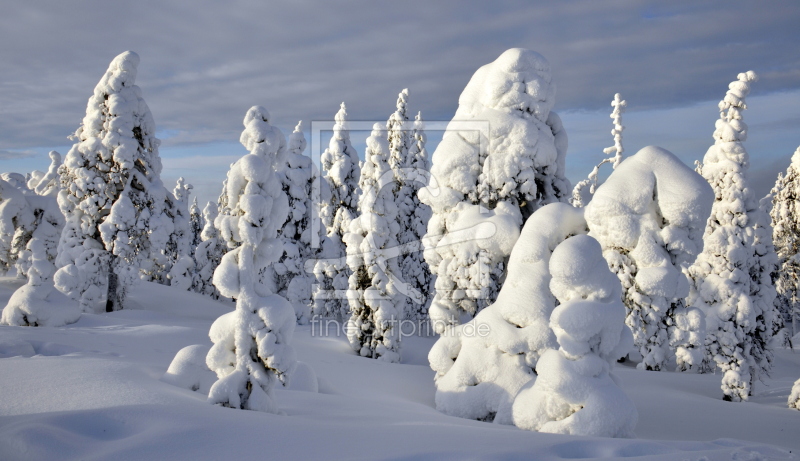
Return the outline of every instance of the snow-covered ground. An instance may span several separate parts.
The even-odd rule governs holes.
[[[354,356],[344,336],[312,337],[310,326],[298,326],[294,341],[298,359],[312,366],[320,380],[320,393],[278,390],[275,397],[285,415],[229,409],[207,404],[205,395],[170,385],[160,380],[178,350],[190,344],[211,344],[207,334],[212,321],[233,308],[200,295],[145,282],[134,289],[127,310],[98,315],[84,314],[79,322],[62,328],[0,326],[0,460],[109,459],[428,459],[432,460],[507,459],[641,458],[651,460],[729,460],[792,459],[800,449],[800,411],[787,409],[786,402],[793,381],[800,377],[800,351],[778,350],[772,375],[748,403],[722,402],[718,376],[646,371],[618,364],[615,373],[640,412],[635,439],[605,439],[545,434],[520,430],[514,427],[449,417],[434,409],[433,371],[427,365],[427,353],[435,338],[405,338],[402,364],[391,364]],[[4,305],[21,280],[0,278],[0,307]]]

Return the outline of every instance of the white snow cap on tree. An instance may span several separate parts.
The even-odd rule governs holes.
[[[476,222],[471,218],[465,222],[465,215],[512,223],[518,232],[525,220],[537,209],[545,204],[567,200],[572,189],[563,172],[568,140],[559,117],[551,110],[555,102],[555,85],[551,80],[550,65],[546,59],[533,51],[515,48],[504,52],[497,60],[480,68],[474,75],[460,96],[458,109],[432,158],[432,176],[428,187],[421,190],[418,197],[433,209],[425,242],[425,258],[437,278],[436,295],[429,311],[437,332],[442,332],[446,326],[468,320],[496,298],[513,240],[500,251],[493,251],[452,235],[470,231],[464,225]]]
[[[622,162],[603,185],[598,188],[592,200],[585,208],[585,217],[593,237],[599,241],[609,266],[622,283],[622,299],[627,309],[626,323],[633,333],[635,344],[643,358],[638,368],[662,371],[674,355],[681,370],[699,367],[704,355],[703,313],[685,306],[684,299],[689,294],[689,284],[682,271],[693,262],[703,247],[702,237],[714,198],[713,191],[704,178],[690,169],[669,151],[650,145]]]
[[[351,346],[359,355],[390,362],[400,362],[400,321],[403,315],[402,308],[404,304],[399,297],[396,286],[400,281],[400,270],[397,264],[399,249],[396,237],[398,233],[396,198],[394,194],[394,177],[389,165],[389,148],[385,128],[377,122],[367,140],[367,147],[359,185],[362,192],[358,205],[359,216],[350,222],[350,232],[343,237],[347,247],[347,262],[352,272],[349,281],[348,298],[351,314],[347,324],[347,335]]]
[[[343,101],[335,117],[335,123],[333,127],[333,134],[328,147],[323,153],[320,159],[326,185],[331,195],[330,199],[321,202],[319,213],[327,232],[327,238],[322,242],[323,252],[321,256],[325,258],[315,269],[323,282],[314,296],[315,310],[321,315],[343,318],[348,311],[348,303],[343,295],[348,288],[349,270],[345,262],[346,249],[342,239],[345,233],[349,232],[349,224],[357,214],[358,203],[361,192],[358,186],[360,175],[359,156],[351,144],[348,127],[346,107]]]
[[[271,265],[280,259],[283,250],[276,233],[288,215],[288,202],[276,174],[277,166],[286,161],[286,145],[284,135],[269,123],[269,112],[258,105],[248,110],[244,120],[245,129],[239,139],[250,152],[235,163],[228,173],[224,191],[226,207],[216,219],[216,226],[230,246],[238,245],[224,256],[214,275],[213,281],[223,296],[236,298],[236,309],[228,328],[233,333],[212,331],[213,346],[207,360],[209,367],[217,373],[219,379],[210,389],[208,402],[228,407],[276,413],[277,409],[272,390],[276,383],[286,383],[295,368],[295,355],[290,343],[296,323],[294,310],[286,299],[273,293],[267,277]],[[221,356],[230,358],[229,354],[221,354],[220,348],[230,352],[229,336],[233,336],[234,366],[230,366],[229,360],[214,360]]]
[[[27,283],[16,290],[3,310],[0,322],[5,325],[26,326],[42,326],[57,327],[76,322],[81,317],[81,310],[76,303],[54,288],[52,277],[56,270],[54,264],[48,259],[45,244],[37,237],[33,237],[28,244],[28,248],[32,255]]]
[[[620,300],[620,284],[603,259],[601,247],[597,241],[586,235],[578,235],[569,238],[555,248],[549,262],[550,290],[560,302],[550,316],[550,325],[555,333],[559,346],[558,350],[547,350],[537,362],[537,378],[532,385],[521,390],[513,403],[513,423],[520,428],[543,432],[606,437],[631,437],[638,418],[637,411],[633,403],[620,388],[610,373],[615,361],[626,354],[631,342],[631,333],[624,325],[625,309]]]
[[[749,156],[743,144],[747,136],[747,126],[742,119],[742,111],[746,109],[745,98],[750,90],[750,84],[758,78],[750,71],[738,75],[737,80],[731,83],[725,97],[720,103],[720,118],[716,123],[714,134],[715,143],[707,152],[699,171],[713,187],[716,197],[704,236],[704,250],[689,269],[692,285],[688,303],[705,311],[708,334],[706,338],[708,369],[718,367],[723,371],[722,388],[725,400],[747,400],[753,385],[770,366],[772,355],[769,343],[782,324],[774,305],[775,291],[770,279],[777,263],[772,244],[772,234],[766,213],[759,208],[747,179]]]
[[[779,268],[775,282],[777,293],[776,301],[783,320],[791,338],[800,331],[800,174],[800,146],[791,157],[791,163],[784,175],[780,173],[771,193],[772,206],[770,212],[773,228],[773,237],[775,249],[779,260]]]
[[[510,257],[507,277],[495,303],[483,310],[470,322],[448,329],[434,345],[429,354],[430,367],[436,372],[436,408],[443,413],[469,419],[488,420],[511,425],[511,404],[518,391],[535,376],[534,370],[540,356],[547,350],[557,348],[556,339],[548,324],[556,301],[549,288],[550,279],[549,264],[552,251],[569,236],[588,232],[582,210],[563,203],[556,203],[541,207],[526,223]],[[481,223],[482,227],[491,229],[490,223]]]
[[[61,181],[58,203],[67,220],[59,245],[57,264],[60,268],[55,277],[56,287],[79,301],[84,310],[93,312],[107,287],[107,311],[122,308],[128,288],[137,281],[140,261],[150,250],[148,229],[156,228],[150,219],[161,207],[166,191],[160,181],[161,163],[158,153],[159,140],[155,136],[155,123],[135,81],[139,56],[131,51],[120,54],[114,59],[89,100],[85,118],[75,134],[77,141],[70,150],[60,171]]]

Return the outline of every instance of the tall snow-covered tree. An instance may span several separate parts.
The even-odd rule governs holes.
[[[162,253],[165,259],[164,272],[164,280],[168,280],[170,286],[174,286],[180,289],[187,290],[191,288],[194,268],[192,241],[193,240],[192,227],[189,205],[190,192],[193,186],[185,182],[184,178],[180,177],[171,195],[167,193],[164,212],[166,216],[171,220],[172,230],[167,240],[165,249]],[[151,230],[151,234],[156,232],[155,228]]]
[[[600,167],[606,163],[611,163],[614,170],[621,163],[624,150],[622,143],[622,133],[625,127],[622,124],[622,116],[627,106],[627,102],[621,99],[620,93],[616,93],[611,103],[613,109],[611,115],[613,126],[611,132],[614,141],[614,145],[604,149],[603,153],[607,155],[614,154],[612,157],[605,158],[597,165],[593,169],[590,173],[587,179],[581,181],[575,185],[572,194],[571,205],[578,207],[583,207],[589,202],[597,187],[598,176]]]
[[[458,110],[433,155],[430,184],[419,192],[421,201],[431,207],[433,212],[425,242],[425,258],[436,277],[436,294],[430,308],[430,316],[436,331],[441,333],[448,326],[466,321],[495,300],[502,284],[509,253],[485,246],[484,239],[472,235],[478,223],[499,217],[513,222],[518,230],[533,212],[545,204],[568,200],[572,189],[564,173],[567,137],[559,117],[551,110],[555,102],[555,86],[548,61],[538,53],[523,49],[509,49],[493,62],[482,67],[476,72],[460,96]]]
[[[780,174],[772,191],[772,208],[770,213],[773,227],[773,236],[774,244],[779,260],[779,266],[776,276],[775,284],[777,291],[777,303],[790,337],[800,332],[800,201],[800,146],[791,158],[791,163],[785,174]]]
[[[392,362],[400,362],[400,323],[403,313],[402,309],[404,304],[399,297],[396,286],[401,282],[397,258],[399,251],[397,239],[399,224],[396,219],[397,213],[394,176],[389,164],[389,147],[385,128],[376,122],[368,140],[359,185],[362,192],[358,205],[359,216],[351,221],[348,233],[343,236],[347,247],[347,262],[352,272],[349,281],[348,297],[351,314],[347,326],[347,334],[351,347],[361,356]]]
[[[754,384],[770,366],[772,354],[769,344],[780,325],[781,320],[774,305],[775,292],[770,279],[776,259],[772,246],[770,226],[765,212],[760,209],[748,182],[749,156],[743,144],[747,136],[747,127],[742,118],[742,113],[746,108],[745,98],[749,93],[751,83],[757,80],[756,73],[749,71],[738,75],[719,105],[720,113],[713,135],[715,142],[708,150],[698,170],[711,185],[716,196],[704,235],[704,250],[689,269],[692,287],[688,301],[705,312],[707,329],[706,344],[707,349],[706,368],[719,367],[723,373],[721,386],[725,400],[739,401],[748,399]]]
[[[96,87],[87,105],[86,116],[74,136],[77,141],[70,150],[59,170],[61,182],[58,203],[67,220],[59,244],[57,264],[60,268],[54,278],[58,289],[79,301],[83,311],[94,311],[99,301],[105,296],[107,311],[122,309],[130,285],[137,281],[141,259],[150,253],[149,229],[154,228],[153,218],[160,210],[167,192],[160,181],[161,163],[158,153],[159,141],[155,136],[155,122],[135,80],[139,58],[136,53],[128,51],[116,57]]]
[[[221,258],[227,251],[227,247],[220,238],[219,232],[216,228],[214,223],[218,213],[217,205],[209,201],[203,211],[204,220],[205,224],[201,234],[201,243],[196,247],[194,255],[195,263],[195,273],[192,286],[193,291],[212,297],[214,299],[219,299],[220,295],[219,291],[213,284],[213,275],[220,262]]]
[[[215,343],[206,362],[220,377],[210,390],[208,399],[210,403],[236,408],[276,413],[278,411],[272,390],[275,384],[288,381],[297,363],[290,343],[295,326],[295,311],[286,299],[276,294],[260,275],[281,257],[282,247],[277,235],[288,214],[288,200],[277,177],[277,168],[284,162],[287,152],[285,139],[281,131],[269,124],[270,113],[258,105],[248,110],[244,120],[245,129],[239,139],[250,152],[235,163],[228,173],[225,189],[226,207],[215,221],[223,239],[240,244],[226,254],[214,274],[214,283],[222,295],[236,299],[235,319],[232,323],[235,360],[233,367],[226,360],[218,361],[214,358],[228,355],[217,350],[231,345]]]
[[[321,315],[343,318],[348,311],[348,304],[345,298],[350,273],[345,262],[346,250],[342,238],[348,231],[350,223],[357,215],[360,192],[359,185],[360,171],[358,155],[351,143],[347,121],[346,105],[342,103],[340,109],[335,116],[333,134],[328,147],[321,156],[321,164],[327,186],[331,194],[330,200],[320,203],[320,216],[327,232],[325,259],[315,270],[322,275],[322,283],[314,296],[315,310]]]
[[[668,151],[649,145],[625,160],[598,189],[584,211],[591,235],[600,242],[609,267],[622,283],[622,300],[627,310],[626,323],[632,331],[636,350],[643,356],[638,368],[663,371],[674,357],[680,370],[698,369],[704,356],[704,340],[703,315],[695,308],[686,308],[685,299],[689,292],[689,285],[683,270],[694,261],[702,249],[702,237],[715,195],[707,182]]]
[[[407,114],[408,90],[404,89],[398,96],[396,109],[387,122],[387,128],[390,154],[389,163],[394,174],[397,203],[397,217],[400,227],[397,239],[401,246],[398,263],[402,276],[402,281],[397,287],[404,306],[403,311],[408,320],[420,321],[427,318],[427,309],[431,299],[432,287],[430,270],[424,260],[421,241],[425,234],[427,224],[431,215],[431,208],[419,200],[418,192],[427,182],[430,168],[425,147],[426,138],[420,113],[413,125],[409,122]]]
[[[277,293],[286,298],[295,307],[298,323],[306,323],[311,315],[311,291],[314,280],[313,274],[306,273],[306,262],[314,258],[316,251],[311,245],[311,226],[313,207],[312,203],[313,195],[312,189],[316,176],[311,159],[302,154],[306,147],[306,142],[302,129],[302,122],[299,122],[288,141],[288,150],[286,162],[279,170],[278,174],[283,190],[289,201],[289,212],[286,221],[278,232],[283,246],[283,254],[279,262],[275,264]]]

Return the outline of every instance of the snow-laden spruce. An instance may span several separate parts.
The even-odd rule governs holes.
[[[167,192],[160,181],[161,163],[158,153],[159,140],[155,136],[155,123],[135,81],[139,59],[136,53],[128,51],[116,57],[96,87],[87,104],[86,116],[74,136],[77,141],[66,156],[63,166],[59,169],[61,185],[57,201],[66,219],[59,244],[56,265],[61,267],[55,275],[56,288],[78,301],[84,311],[95,312],[101,299],[106,298],[106,311],[122,309],[129,288],[138,280],[141,260],[149,256],[151,248],[148,232],[161,226],[158,220]]]
[[[622,154],[624,150],[622,143],[622,133],[625,127],[622,124],[622,116],[627,106],[627,102],[621,99],[620,93],[616,93],[611,103],[613,109],[611,115],[613,126],[611,132],[614,141],[614,145],[604,149],[603,153],[607,155],[614,154],[612,157],[605,158],[597,165],[593,169],[588,176],[588,178],[581,181],[575,185],[570,202],[573,206],[582,207],[586,205],[591,199],[596,190],[597,186],[599,170],[603,164],[608,163],[612,164],[612,169],[616,169],[622,161]]]
[[[278,174],[283,190],[289,201],[289,211],[286,221],[281,228],[278,235],[283,244],[283,254],[279,262],[274,265],[276,274],[277,293],[286,298],[295,308],[298,323],[307,323],[311,316],[312,287],[315,282],[313,275],[306,272],[306,263],[316,256],[316,249],[312,247],[313,193],[313,184],[316,179],[316,174],[311,159],[302,154],[306,147],[306,141],[302,129],[302,122],[299,122],[294,131],[289,137],[286,163],[280,167]]]
[[[160,252],[164,259],[161,273],[159,278],[164,284],[167,280],[169,284],[183,290],[191,289],[194,270],[194,261],[192,257],[192,242],[193,238],[189,204],[190,191],[194,186],[185,182],[184,178],[180,177],[171,195],[167,193],[164,210],[164,216],[170,219],[171,228],[165,245]],[[157,230],[151,229],[151,239]]]
[[[704,354],[704,330],[703,315],[695,308],[687,308],[684,300],[689,292],[689,284],[683,272],[696,258],[703,246],[702,237],[714,198],[713,191],[704,178],[690,169],[671,153],[661,148],[648,146],[626,159],[596,191],[591,201],[584,209],[591,236],[600,241],[605,259],[622,284],[622,299],[627,309],[626,322],[633,334],[635,345],[642,358],[638,368],[650,370],[663,370],[674,357],[680,370],[700,367]]]
[[[568,139],[558,116],[551,110],[555,102],[555,90],[548,61],[537,53],[523,49],[509,49],[493,62],[482,67],[475,73],[459,98],[459,107],[433,156],[429,186],[420,190],[420,201],[432,207],[432,213],[425,242],[425,258],[437,279],[435,297],[430,308],[430,316],[437,332],[441,333],[447,326],[467,321],[497,298],[513,240],[498,248],[485,248],[470,238],[475,222],[502,222],[519,231],[527,218],[542,205],[567,200],[572,188],[563,173]],[[498,229],[499,234],[513,235],[512,230]]]
[[[295,311],[286,299],[274,293],[271,280],[264,276],[282,255],[282,245],[276,234],[288,215],[288,200],[277,177],[277,169],[286,159],[287,150],[284,135],[269,123],[269,111],[256,105],[247,111],[244,121],[245,128],[239,141],[251,152],[234,163],[228,173],[224,191],[226,207],[216,218],[216,227],[220,230],[221,236],[233,249],[225,255],[214,273],[213,282],[223,296],[236,298],[236,310],[222,332],[215,330],[216,322],[209,334],[214,344],[207,358],[208,366],[217,373],[219,380],[211,387],[208,399],[210,403],[236,408],[277,413],[272,390],[276,383],[287,382],[295,366],[295,355],[290,343],[295,326]]]
[[[32,255],[28,245],[32,239],[37,238],[44,246],[47,259],[53,263],[56,257],[59,237],[64,225],[64,219],[58,207],[56,198],[59,186],[59,179],[57,171],[61,164],[61,157],[58,152],[50,151],[51,164],[47,173],[36,171],[32,172],[26,185],[23,176],[16,173],[3,173],[0,182],[0,271],[5,272],[14,267],[19,278],[25,278],[30,267]]]
[[[398,242],[401,246],[398,263],[402,276],[402,282],[397,287],[400,292],[406,319],[418,322],[427,319],[428,306],[432,298],[429,294],[433,292],[432,277],[429,267],[424,261],[422,242],[431,213],[430,207],[419,200],[418,192],[428,181],[430,167],[425,148],[426,138],[420,113],[413,124],[409,122],[407,114],[408,90],[404,89],[398,96],[396,110],[387,122],[387,126],[390,156],[389,163],[394,175],[397,201],[397,220],[399,224]]]
[[[341,319],[346,316],[348,309],[346,294],[350,272],[345,261],[346,249],[342,238],[349,230],[350,223],[357,215],[357,208],[361,192],[358,185],[360,177],[359,156],[351,144],[347,120],[346,107],[344,101],[334,118],[333,134],[328,147],[322,154],[320,159],[326,185],[326,189],[330,191],[330,200],[320,201],[319,214],[327,233],[321,254],[323,258],[314,270],[322,281],[314,295],[315,311],[321,315],[332,316]]]
[[[742,111],[746,109],[745,98],[757,76],[751,70],[738,76],[719,105],[720,113],[713,135],[715,142],[708,150],[698,170],[711,185],[716,195],[711,214],[705,230],[703,251],[688,271],[692,284],[688,303],[705,311],[707,330],[706,343],[707,351],[705,368],[719,367],[723,373],[721,386],[726,400],[740,401],[748,399],[754,384],[770,366],[772,354],[769,344],[774,334],[780,329],[781,319],[774,305],[775,291],[770,279],[777,262],[772,245],[772,234],[767,214],[760,209],[748,182],[749,156],[743,144],[747,136],[747,126],[742,119]]]
[[[773,236],[774,246],[779,259],[779,267],[775,284],[777,292],[777,303],[790,338],[800,331],[800,204],[800,146],[791,157],[791,163],[785,174],[780,174],[771,192],[772,200],[772,208],[770,212],[773,229]]]
[[[638,418],[636,407],[619,387],[611,371],[616,360],[625,355],[632,344],[631,334],[625,325],[625,308],[620,299],[620,283],[608,268],[599,243],[588,235],[578,235],[569,238],[555,248],[549,261],[550,289],[559,303],[550,316],[550,324],[559,344],[558,350],[547,350],[537,362],[537,380],[517,394],[512,407],[513,422],[517,427],[543,432],[606,437],[631,437]]]
[[[195,253],[193,252],[202,240],[201,234],[203,229],[205,226],[205,221],[202,212],[199,207],[197,197],[194,197],[189,211],[190,215],[191,255]]]
[[[55,265],[49,260],[45,243],[37,237],[33,237],[29,242],[26,249],[31,253],[29,269],[27,275],[27,283],[16,290],[3,310],[0,322],[5,325],[26,326],[42,326],[57,327],[76,322],[81,317],[81,310],[76,303],[54,288],[52,277],[56,270]]]
[[[215,299],[219,299],[220,295],[219,291],[213,284],[213,275],[220,262],[221,258],[227,251],[227,247],[220,237],[219,232],[216,228],[214,222],[218,214],[217,204],[209,201],[203,211],[204,227],[201,233],[201,243],[196,247],[194,255],[195,265],[195,273],[193,281],[193,291],[209,296]]]
[[[552,251],[569,236],[586,233],[587,229],[582,210],[563,203],[554,203],[541,208],[528,219],[510,256],[507,277],[495,303],[483,310],[470,322],[447,329],[433,346],[429,354],[430,367],[436,372],[436,409],[449,415],[478,420],[493,420],[498,423],[511,424],[511,404],[518,391],[535,376],[535,369],[540,356],[547,350],[557,348],[556,338],[549,326],[550,316],[556,305],[556,300],[549,288],[550,279],[549,264]],[[489,240],[493,229],[491,223],[476,221],[476,226]]]
[[[397,237],[399,229],[393,173],[389,165],[389,150],[386,129],[377,122],[366,142],[367,146],[359,186],[362,192],[358,205],[359,216],[350,221],[349,232],[343,236],[347,247],[347,263],[351,270],[347,295],[351,314],[347,324],[347,336],[351,346],[359,355],[391,362],[400,362],[400,320],[402,320],[404,302],[396,287],[401,281],[397,258],[399,251]]]

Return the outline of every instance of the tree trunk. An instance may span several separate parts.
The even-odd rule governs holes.
[[[118,277],[114,270],[114,264],[116,257],[112,256],[109,266],[108,273],[108,286],[106,308],[106,312],[112,312],[121,309],[121,306],[117,297]]]

